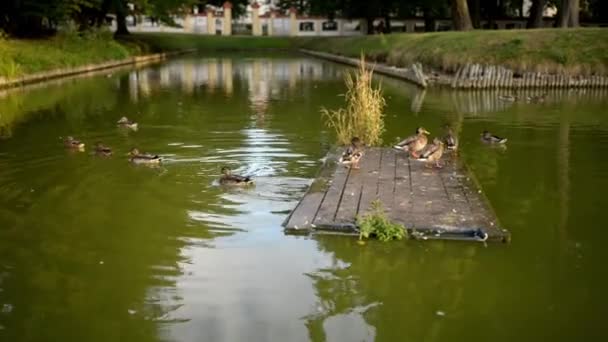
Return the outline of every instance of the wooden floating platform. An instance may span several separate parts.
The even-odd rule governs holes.
[[[421,161],[410,159],[406,153],[389,148],[368,148],[360,163],[360,169],[350,169],[337,164],[340,151],[330,151],[318,177],[284,223],[285,231],[289,233],[306,233],[357,234],[356,217],[364,214],[370,209],[372,201],[379,199],[383,205],[388,217],[394,222],[402,224],[409,232],[412,237],[423,239],[448,239],[482,241],[497,241],[508,242],[511,234],[506,230],[500,228],[495,215],[481,191],[458,159],[447,153],[442,160],[444,167],[440,169],[429,168]]]

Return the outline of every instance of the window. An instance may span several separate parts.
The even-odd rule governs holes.
[[[314,31],[314,22],[301,22],[299,25],[299,30],[302,31],[306,32],[310,32]]]
[[[338,26],[337,22],[333,21],[327,21],[322,23],[322,30],[325,31],[336,31],[338,30]]]

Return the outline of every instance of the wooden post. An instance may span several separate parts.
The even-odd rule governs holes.
[[[193,18],[191,14],[189,13],[185,15],[184,20],[183,28],[184,32],[188,33],[192,33],[193,31]]]
[[[251,5],[252,13],[252,32],[253,36],[260,36],[262,35],[262,31],[261,22],[259,16],[259,11],[260,5],[256,2],[255,2]]]
[[[224,12],[223,27],[222,31],[222,35],[224,36],[228,36],[232,35],[232,3],[228,1],[227,1],[223,3]]]
[[[268,25],[268,36],[274,36],[274,22],[276,18],[276,12],[275,10],[271,10]]]
[[[452,80],[451,86],[452,88],[456,88],[458,83],[458,79],[459,79],[461,72],[463,68],[462,66],[460,67],[459,67],[453,79]]]
[[[318,36],[322,35],[321,34],[322,28],[322,21],[320,20],[314,20],[313,22],[315,34]]]
[[[207,33],[210,35],[215,35],[215,29],[216,31],[215,24],[215,20],[214,11],[210,9],[207,9],[206,13],[207,19]]]
[[[290,13],[290,35],[292,36],[296,36],[298,35],[298,31],[297,14],[297,10],[295,7],[291,7],[289,11]]]

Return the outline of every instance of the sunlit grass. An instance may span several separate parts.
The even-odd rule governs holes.
[[[570,74],[571,75],[608,74],[608,28],[581,28],[577,29],[496,30],[482,30],[467,32],[455,32],[413,33],[367,36],[302,39],[299,43],[305,48],[353,57],[357,57],[363,52],[368,60],[385,63],[396,66],[410,66],[414,61],[451,73],[467,63],[476,63],[502,65],[518,71],[529,71]]]
[[[373,70],[368,68],[363,58],[357,71],[353,73],[346,73],[345,80],[347,90],[345,96],[346,107],[335,110],[329,110],[325,108],[321,110],[328,126],[335,129],[338,143],[344,145],[350,143],[352,137],[359,137],[367,146],[372,146],[381,144],[381,136],[385,129],[384,124],[384,117],[383,110],[386,104],[380,85],[375,89],[372,83]]]
[[[10,39],[0,40],[0,77],[13,78],[22,75],[62,68],[73,67],[112,60],[122,59],[132,55],[137,52],[111,39],[93,38],[67,37],[58,36],[50,39],[24,40]]]

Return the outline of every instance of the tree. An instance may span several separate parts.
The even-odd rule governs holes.
[[[455,30],[464,31],[472,30],[473,28],[469,12],[468,5],[466,0],[451,0],[452,18]]]
[[[579,0],[562,0],[559,9],[557,17],[557,27],[563,27],[561,28],[572,27],[579,27],[579,18],[580,4]]]
[[[543,27],[543,15],[546,3],[546,0],[532,0],[532,5],[530,9],[530,14],[527,23],[527,28],[539,28]]]

